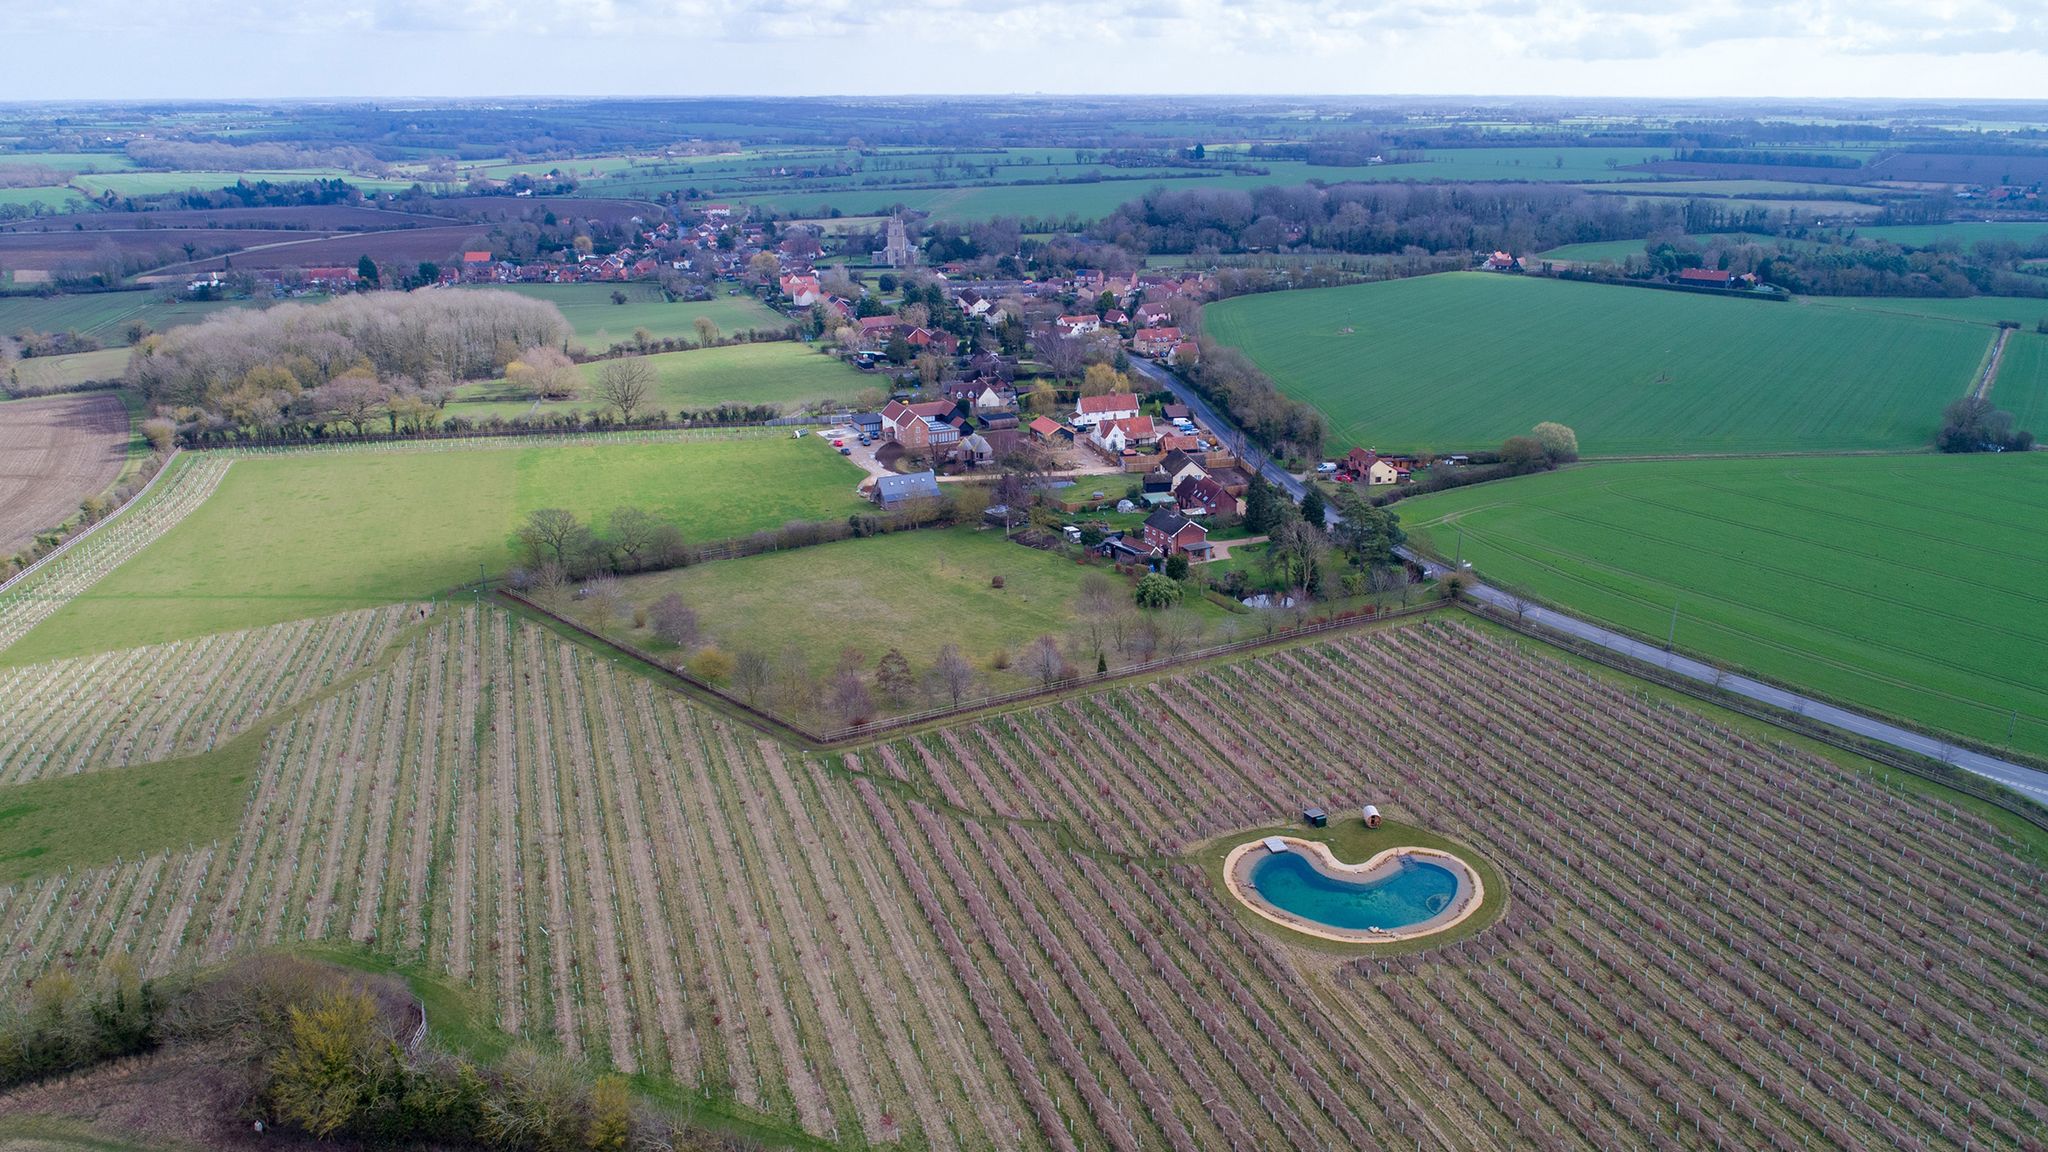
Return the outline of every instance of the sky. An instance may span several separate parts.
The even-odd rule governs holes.
[[[407,0],[0,0],[0,100],[571,95],[861,95],[914,93],[1431,94],[1706,97],[2048,98],[2048,0],[1145,0],[1137,5],[1068,0]]]

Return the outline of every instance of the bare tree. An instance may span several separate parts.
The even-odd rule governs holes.
[[[656,600],[649,613],[652,630],[659,639],[681,648],[688,648],[696,642],[699,634],[699,624],[696,614],[678,594],[671,592]],[[743,652],[738,655],[743,659],[747,653]]]
[[[745,648],[736,652],[731,683],[749,706],[755,704],[758,698],[769,686],[775,672],[773,660],[764,653],[755,648]]]
[[[933,679],[939,691],[946,694],[954,706],[958,706],[963,698],[972,688],[975,676],[974,668],[961,652],[957,645],[949,643],[940,648],[932,673]]]
[[[634,412],[646,404],[651,396],[654,382],[654,372],[642,358],[621,358],[607,361],[599,371],[595,391],[598,399],[617,412],[622,423],[632,424]]]
[[[1159,627],[1168,655],[1179,657],[1197,646],[1204,629],[1204,622],[1197,614],[1184,606],[1175,606],[1159,614]]]
[[[719,329],[716,323],[707,316],[698,316],[694,322],[694,326],[700,346],[710,346],[716,344],[720,337]]]
[[[1027,647],[1019,665],[1020,672],[1038,680],[1042,687],[1049,687],[1066,675],[1066,663],[1056,638],[1050,635],[1040,635]]]
[[[551,608],[558,608],[568,579],[566,572],[560,564],[552,560],[546,560],[535,566],[531,584],[535,599],[542,604]]]
[[[609,575],[595,577],[589,584],[585,598],[588,615],[599,633],[607,632],[612,621],[618,618],[625,606],[625,595],[616,578]]]
[[[914,680],[908,661],[899,650],[891,648],[878,661],[875,674],[875,683],[885,699],[892,703],[899,704],[909,698],[914,688]]]
[[[853,727],[866,722],[873,714],[873,702],[865,679],[857,669],[843,666],[834,673],[830,695],[832,710],[844,726]]]

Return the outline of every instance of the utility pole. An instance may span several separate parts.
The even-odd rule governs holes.
[[[1672,651],[1675,643],[1675,631],[1678,618],[1679,604],[1675,599],[1668,633],[1666,647],[1667,652]]]
[[[1454,570],[1462,571],[1462,527],[1458,531],[1456,551],[1456,557],[1454,560]]]

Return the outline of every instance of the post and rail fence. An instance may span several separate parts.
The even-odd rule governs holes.
[[[1081,688],[1111,685],[1140,676],[1387,621],[1431,614],[1448,606],[1446,601],[1433,600],[1412,606],[1341,616],[1114,668],[1107,672],[1066,676],[1043,686],[981,696],[970,700],[826,730],[814,730],[788,718],[764,710],[691,673],[686,666],[669,661],[625,641],[605,635],[575,619],[552,610],[509,588],[500,588],[497,594],[542,616],[719,699],[760,726],[797,736],[802,743],[822,748],[845,746],[953,717],[1051,699]]]

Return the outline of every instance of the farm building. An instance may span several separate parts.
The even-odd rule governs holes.
[[[1320,807],[1311,806],[1303,810],[1302,817],[1305,822],[1314,827],[1327,827],[1328,819],[1326,811]]]
[[[877,479],[874,489],[876,502],[885,509],[898,506],[907,501],[919,499],[937,499],[942,495],[934,472],[928,469],[920,472],[903,475],[883,476]]]

